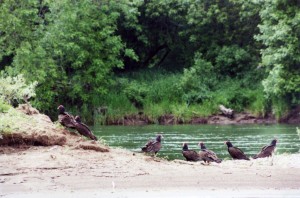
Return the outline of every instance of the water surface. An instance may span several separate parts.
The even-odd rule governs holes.
[[[224,140],[230,140],[234,146],[238,147],[244,151],[249,156],[255,155],[264,145],[269,144],[274,137],[278,139],[276,154],[289,153],[295,153],[299,152],[300,146],[300,142],[295,125],[277,125],[174,125],[168,126],[158,125],[136,126],[94,126],[92,129],[96,136],[100,137],[105,140],[110,147],[121,147],[136,152],[140,151],[140,148],[150,139],[155,138],[156,134],[159,133],[163,134],[164,138],[162,142],[162,148],[158,155],[160,157],[164,157],[171,160],[174,159],[183,159],[181,152],[183,142],[187,142],[189,144],[189,148],[199,151],[198,142],[203,141],[208,149],[212,150],[221,158],[229,158],[226,145],[224,145]]]

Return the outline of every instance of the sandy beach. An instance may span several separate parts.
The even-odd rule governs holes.
[[[98,152],[89,150],[75,149],[65,146],[53,146],[49,147],[31,147],[26,150],[1,154],[0,159],[0,197],[7,197],[113,197],[148,197],[152,196],[165,197],[171,196],[176,197],[223,197],[300,197],[300,154],[280,155],[269,158],[246,161],[238,161],[228,160],[218,164],[204,165],[200,162],[188,162],[180,160],[170,161],[145,155],[140,153],[134,153],[121,149],[112,149],[108,152]]]

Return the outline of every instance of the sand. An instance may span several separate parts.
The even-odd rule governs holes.
[[[76,149],[66,146],[52,146],[50,147],[31,147],[27,150],[12,152],[11,147],[9,152],[0,155],[0,197],[120,197],[150,197],[154,196],[161,197],[233,197],[300,197],[300,154],[277,155],[272,158],[261,159],[246,161],[227,160],[219,164],[213,163],[209,165],[204,165],[199,162],[187,162],[182,160],[168,161],[164,159],[156,158],[139,153],[134,153],[121,149],[110,149],[110,152],[99,152],[91,150]]]

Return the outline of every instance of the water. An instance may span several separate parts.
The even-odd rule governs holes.
[[[227,151],[227,146],[223,144],[225,140],[230,140],[234,146],[238,147],[243,150],[246,155],[252,156],[258,153],[264,145],[269,144],[274,137],[278,139],[276,154],[289,153],[296,153],[300,151],[300,138],[297,133],[295,125],[211,125],[174,125],[170,126],[156,125],[148,125],[146,126],[95,126],[92,129],[96,136],[105,140],[110,147],[121,147],[136,152],[140,151],[140,148],[150,139],[154,139],[157,133],[163,134],[164,138],[162,142],[162,147],[158,155],[160,157],[164,157],[171,160],[174,159],[183,159],[181,152],[183,142],[187,142],[190,148],[199,151],[198,142],[203,141],[208,149],[212,150],[222,159],[230,157]]]

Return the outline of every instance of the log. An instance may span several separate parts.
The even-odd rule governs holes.
[[[100,114],[104,116],[107,114],[108,108],[107,106],[101,106],[103,107],[98,107],[96,110],[98,114]]]
[[[223,105],[219,105],[219,108],[223,115],[227,117],[232,118],[234,117],[234,110],[227,108]]]

